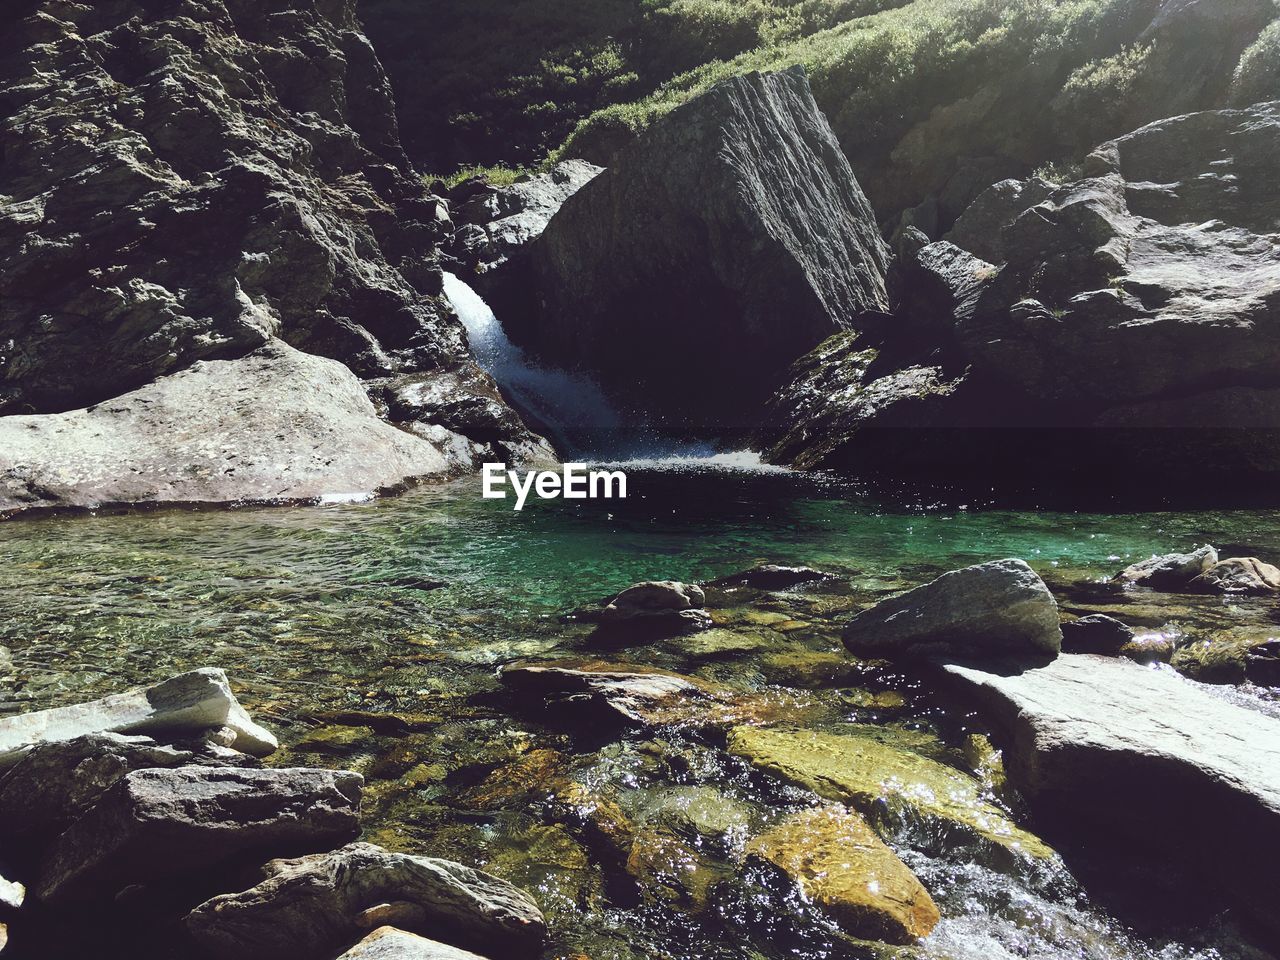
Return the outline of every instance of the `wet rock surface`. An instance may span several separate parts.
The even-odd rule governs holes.
[[[511,326],[512,338],[565,366],[586,368],[647,411],[682,425],[715,423],[744,425],[790,362],[865,311],[884,309],[887,254],[868,204],[824,117],[815,106],[804,72],[797,70],[729,79],[663,118],[565,203],[530,249],[538,301],[534,317]]]
[[[339,960],[485,960],[476,954],[391,927],[381,927],[370,934],[354,947],[342,954]]]

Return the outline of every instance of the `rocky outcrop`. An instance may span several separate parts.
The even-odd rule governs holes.
[[[659,121],[600,174],[567,201],[530,248],[537,291],[535,316],[510,326],[512,338],[563,366],[587,368],[646,411],[684,427],[748,423],[790,362],[867,311],[884,310],[887,253],[866,200],[824,117],[815,105],[803,70],[729,79]]]
[[[1175,553],[1153,556],[1128,566],[1117,575],[1117,580],[1123,583],[1139,585],[1162,591],[1184,590],[1198,577],[1219,563],[1219,554],[1213,546],[1206,544],[1191,552],[1184,554]]]
[[[219,896],[199,906],[186,919],[187,930],[210,956],[251,960],[285,957],[315,957],[328,955],[368,930],[388,924],[509,956],[514,952],[536,953],[545,932],[545,920],[532,899],[522,891],[493,876],[448,861],[393,852],[365,843],[354,843],[329,853],[267,863],[263,882],[241,893]]]
[[[358,944],[343,954],[337,960],[486,960],[476,954],[388,926],[383,926],[371,933]]]
[[[1188,866],[1187,878],[1209,888],[1220,885],[1276,935],[1275,916],[1266,894],[1280,845],[1280,721],[1216,697],[1168,670],[1155,670],[1108,658],[1067,655],[1041,668],[1006,675],[957,666],[944,668],[971,696],[986,707],[1007,732],[1006,767],[1011,781],[1059,836],[1087,836],[1092,849],[1107,848],[1116,862],[1147,863],[1159,871]],[[1205,811],[1206,816],[1187,816],[1187,810]]]
[[[279,747],[274,735],[254,722],[236,699],[222,669],[204,668],[143,688],[86,703],[0,719],[0,766],[11,765],[39,744],[65,741],[95,733],[194,735],[224,729],[228,730],[227,744],[245,753],[262,757]]]
[[[850,651],[861,656],[886,658],[939,656],[952,658],[1053,657],[1061,650],[1062,637],[1057,602],[1040,577],[1024,561],[1011,559],[981,564],[947,573],[935,580],[859,613],[844,629],[844,643]]]
[[[941,918],[937,907],[918,879],[878,837],[861,817],[838,807],[822,807],[795,813],[749,843],[747,853],[782,872],[806,900],[814,903],[838,922],[843,930],[857,938],[907,945],[928,935]]]
[[[268,851],[281,852],[333,847],[354,839],[360,832],[358,812],[363,780],[358,774],[341,771],[298,769],[263,770],[188,768],[138,770],[125,775],[78,821],[54,843],[46,857],[34,892],[49,904],[109,899],[126,887],[156,883],[193,874]]]
[[[1214,564],[1188,584],[1189,590],[1210,593],[1267,595],[1280,592],[1280,569],[1253,557],[1227,559]]]
[[[12,9],[0,66],[0,182],[0,415],[56,414],[98,404],[95,414],[68,414],[82,432],[101,431],[131,450],[176,457],[154,480],[133,484],[125,458],[88,461],[67,448],[69,422],[51,418],[6,425],[3,497],[38,506],[65,496],[73,502],[166,499],[165,490],[188,466],[216,465],[217,496],[216,501],[260,497],[278,453],[293,470],[301,448],[322,462],[341,455],[358,429],[380,434],[368,408],[354,412],[355,379],[339,383],[329,364],[282,361],[278,342],[343,363],[362,379],[471,368],[464,330],[443,300],[435,246],[448,234],[441,201],[427,194],[403,158],[386,79],[348,0],[325,4],[199,0],[175,8],[119,2],[76,4],[22,0]],[[246,363],[248,370],[226,374],[263,403],[257,408],[224,389],[203,402],[175,395],[164,416],[118,421],[104,402],[126,395],[126,411],[147,400],[131,392],[200,363]],[[428,440],[395,442],[386,432],[365,451],[409,470],[401,477],[441,472]],[[164,449],[157,437],[233,422],[230,450]],[[336,393],[346,426],[328,433],[321,423],[326,395]],[[294,419],[272,421],[270,406],[292,387]],[[94,496],[93,484],[119,467],[118,484]],[[276,431],[292,434],[293,444],[261,446]],[[191,384],[160,381],[160,395],[178,394]],[[275,486],[288,494],[295,476],[282,469]],[[21,460],[7,459],[22,432]]]
[[[1246,109],[1208,111],[1160,121],[1099,147],[1087,160],[1084,179],[1065,184],[998,184],[973,203],[945,243],[924,246],[903,266],[908,276],[931,278],[916,295],[903,297],[895,325],[868,326],[854,345],[831,348],[834,357],[809,359],[796,370],[794,384],[778,395],[759,441],[776,462],[917,474],[945,461],[955,474],[1003,475],[1117,485],[1133,465],[1191,487],[1212,474],[1280,474],[1280,427],[1274,359],[1280,344],[1280,258],[1272,239],[1280,216],[1269,170],[1280,143],[1280,106],[1263,104]],[[982,255],[964,261],[966,244]]]
[[[448,476],[460,462],[447,456],[450,438],[467,445],[466,437],[450,433],[416,435],[381,421],[359,380],[342,364],[273,341],[243,359],[204,361],[98,406],[62,414],[0,417],[0,516],[37,508],[92,509],[132,503],[217,504],[361,500],[420,480]]]

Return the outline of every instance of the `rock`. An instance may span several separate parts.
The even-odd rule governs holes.
[[[1193,591],[1234,594],[1272,594],[1280,591],[1280,569],[1255,558],[1232,558],[1215,563],[1188,584],[1188,589]]]
[[[1241,684],[1250,682],[1264,686],[1280,686],[1280,647],[1275,638],[1274,630],[1242,627],[1213,634],[1208,638],[1194,640],[1178,647],[1171,658],[1172,665],[1180,672],[1197,681],[1213,684]]]
[[[353,948],[342,954],[339,960],[486,960],[476,954],[388,926],[383,926],[371,933]]]
[[[1054,854],[1041,840],[1014,825],[1007,816],[981,797],[981,783],[962,772],[912,752],[891,747],[866,736],[845,736],[806,731],[780,731],[741,726],[729,732],[728,751],[749,761],[754,767],[810,790],[825,799],[851,806],[869,818],[902,818],[923,825],[913,833],[936,845],[938,836],[979,846],[1006,859],[1009,853],[1017,858],[1047,858]]]
[[[671,636],[709,629],[712,625],[712,618],[701,608],[705,602],[704,592],[699,587],[671,581],[657,581],[637,584],[623,591],[594,616],[606,633],[615,634],[620,632],[650,636]]]
[[[516,665],[504,667],[499,674],[503,684],[519,695],[535,697],[553,711],[568,708],[624,725],[647,728],[687,722],[715,701],[707,690],[689,678],[657,671],[642,672],[610,668],[606,665],[569,663],[569,665]]]
[[[1161,591],[1178,591],[1187,589],[1192,581],[1219,563],[1217,550],[1209,545],[1205,545],[1190,553],[1155,556],[1131,565],[1119,573],[1117,579],[1123,582],[1144,585]]]
[[[357,380],[474,368],[462,324],[440,297],[442,278],[437,248],[450,229],[401,150],[390,86],[348,0],[284,11],[243,0],[196,0],[178,9],[34,1],[14,16],[0,81],[5,147],[0,169],[0,418],[0,513],[25,506],[164,501],[230,502],[366,492],[444,470],[432,444],[379,424]]]
[[[359,835],[358,810],[363,779],[355,773],[314,769],[245,770],[181,767],[130,772],[114,785],[96,805],[55,842],[45,860],[34,892],[44,902],[57,903],[110,898],[125,887],[196,875],[209,868],[273,852],[293,852],[339,845]]]
[[[905,268],[910,277],[892,320],[866,325],[856,342],[832,342],[797,366],[773,400],[755,442],[771,462],[920,478],[935,477],[941,465],[955,481],[1080,491],[1144,485],[1153,475],[1187,493],[1248,476],[1261,483],[1280,472],[1280,256],[1271,240],[1280,211],[1271,184],[1271,159],[1280,148],[1280,105],[1261,104],[1239,110],[1210,110],[1163,119],[1097,147],[1072,183],[1001,182],[977,198],[946,241],[921,248]]]
[[[1152,633],[1138,633],[1118,650],[1119,655],[1140,664],[1170,663],[1176,650],[1175,638],[1164,634],[1152,632]]]
[[[270,732],[253,722],[234,696],[223,670],[205,667],[153,685],[84,704],[36,712],[0,719],[0,767],[13,764],[27,751],[40,744],[69,740],[91,733],[191,735],[225,727],[235,732],[234,748],[254,756],[265,756],[278,748],[278,742]]]
[[[784,591],[800,586],[838,580],[836,575],[803,566],[788,566],[773,564],[762,564],[745,571],[715,581],[715,586],[726,587],[735,587],[739,586],[768,591]]]
[[[184,921],[190,934],[211,957],[245,959],[327,955],[366,930],[386,923],[384,905],[395,906],[396,926],[507,956],[516,949],[535,954],[545,933],[545,920],[529,895],[498,878],[450,861],[392,852],[368,843],[353,843],[329,853],[267,863],[263,882],[243,892],[218,896],[194,909]]]
[[[274,502],[369,498],[418,479],[447,476],[452,466],[434,444],[380,421],[364,389],[344,365],[274,342],[243,359],[203,362],[97,407],[62,414],[0,417],[0,515],[35,508],[94,508],[142,502],[224,504],[250,500]]]
[[[802,68],[781,73],[735,77],[722,82],[657,121],[602,172],[567,201],[530,248],[537,293],[535,316],[511,325],[512,338],[562,366],[585,368],[644,411],[679,424],[747,424],[791,362],[866,311],[884,309],[887,253],[872,212],[825,118],[817,109]]]
[[[252,758],[238,752],[226,760],[183,747],[160,744],[150,738],[109,733],[93,733],[71,739],[40,743],[24,755],[0,777],[0,819],[24,847],[35,847],[64,831],[122,777],[133,770],[174,767],[191,764],[219,766],[253,764]]]
[[[26,897],[26,889],[23,884],[11,881],[0,875],[0,910],[7,913],[16,911],[22,907]]]
[[[1188,877],[1229,891],[1266,926],[1275,931],[1275,914],[1263,895],[1280,854],[1280,720],[1226,701],[1166,670],[1146,668],[1123,660],[1068,654],[1043,667],[1005,676],[968,667],[948,666],[944,670],[1006,730],[1005,766],[1012,783],[1030,802],[1039,819],[1061,835],[1087,837],[1092,849],[1107,849],[1116,862],[1143,863],[1160,872],[1188,865]],[[1187,816],[1191,810],[1213,812],[1205,816]]]
[[[1085,653],[1115,655],[1127,644],[1134,639],[1134,631],[1122,622],[1105,614],[1093,614],[1062,623],[1063,644],[1062,651],[1070,653]]]
[[[747,853],[783,872],[807,901],[811,901],[837,921],[844,931],[858,938],[905,945],[927,936],[941,918],[937,907],[918,879],[876,835],[861,817],[837,806],[810,809],[790,816],[747,845]]]
[[[948,573],[934,581],[879,604],[857,615],[844,629],[844,643],[856,655],[884,657],[941,655],[966,657],[1031,656],[1057,656],[1062,640],[1057,603],[1042,580],[1023,560],[1010,559],[976,565]]]

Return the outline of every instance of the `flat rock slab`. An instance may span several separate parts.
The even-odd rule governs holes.
[[[1155,846],[1146,852],[1158,865],[1182,861],[1209,864],[1208,883],[1224,879],[1234,889],[1245,891],[1246,906],[1253,907],[1250,891],[1270,889],[1280,848],[1280,721],[1231,703],[1171,671],[1098,656],[1066,655],[1043,667],[1006,675],[955,665],[943,669],[991,710],[1010,735],[1005,764],[1012,782],[1048,821],[1089,839],[1098,830]]]
[[[354,843],[330,853],[267,863],[263,882],[241,893],[218,896],[196,908],[186,919],[187,929],[208,955],[229,960],[271,960],[283,956],[322,956],[371,928],[388,924],[454,939],[482,949],[496,948],[502,957],[518,950],[535,956],[545,934],[545,921],[535,902],[526,893],[498,878],[451,861],[392,852],[371,844]]]
[[[205,361],[97,406],[65,413],[0,417],[0,517],[35,508],[94,508],[137,503],[216,504],[307,501],[370,496],[419,478],[443,476],[452,468],[443,453],[427,441],[381,421],[359,380],[342,364],[274,341],[238,360]]]
[[[360,832],[358,814],[363,778],[352,772],[315,769],[246,770],[183,767],[130,772],[112,787],[93,808],[56,841],[47,856],[35,892],[41,900],[52,903],[110,898],[126,886],[197,876],[203,870],[252,855],[267,856],[330,848],[353,840]]]
[[[381,927],[370,934],[354,947],[342,955],[338,960],[486,960],[480,955],[391,927]]]
[[[553,664],[518,664],[504,668],[499,675],[503,684],[518,694],[541,699],[549,710],[592,715],[628,726],[647,728],[683,723],[717,705],[716,698],[705,688],[690,678],[658,671],[636,671],[567,660],[564,666]]]
[[[1021,559],[1004,559],[952,571],[927,584],[880,603],[856,616],[844,629],[844,643],[854,654],[891,658],[897,656],[998,655],[1058,655],[1062,641],[1057,603],[1039,575]]]
[[[269,731],[254,723],[232,693],[224,670],[204,667],[145,688],[141,688],[91,702],[0,719],[0,768],[11,765],[30,749],[39,744],[73,739],[91,733],[164,734],[196,734],[225,727],[234,732],[233,747],[254,756],[265,756],[278,748],[278,741]]]

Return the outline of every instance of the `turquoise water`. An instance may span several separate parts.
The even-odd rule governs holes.
[[[584,954],[596,960],[856,957],[820,925],[783,935],[758,892],[711,908],[615,895],[616,878],[562,826],[515,796],[477,814],[468,790],[532,750],[552,750],[576,780],[607,790],[638,822],[681,789],[729,789],[759,826],[805,800],[765,785],[729,761],[717,744],[675,736],[584,746],[557,724],[514,711],[500,696],[495,669],[514,660],[579,654],[585,629],[564,624],[560,615],[643,579],[707,580],[763,561],[812,565],[840,573],[848,583],[830,596],[766,602],[760,608],[722,612],[747,645],[742,654],[696,657],[672,645],[610,654],[628,662],[689,673],[747,695],[780,689],[763,664],[783,655],[841,657],[838,620],[849,610],[959,565],[1006,556],[1023,556],[1065,597],[1141,557],[1209,542],[1268,558],[1280,540],[1280,510],[1104,513],[1019,511],[773,471],[632,469],[626,501],[537,501],[518,514],[507,502],[481,500],[478,481],[464,481],[366,505],[44,518],[0,524],[0,643],[13,652],[10,668],[0,667],[0,711],[12,712],[88,699],[197,666],[224,666],[246,705],[290,746],[279,761],[349,766],[365,772],[367,833],[374,841],[463,860],[499,873],[535,892],[553,924],[546,960]],[[1144,940],[1089,904],[1065,877],[1046,882],[1002,875],[964,857],[914,851],[909,838],[887,837],[936,894],[946,919],[916,956],[930,960],[1254,958],[1226,927],[1208,926]],[[961,765],[953,727],[921,690],[907,686],[901,711],[869,709],[889,680],[860,691],[837,685],[793,692],[815,727],[878,723],[912,749]],[[1197,607],[1170,607],[1168,617],[1268,623],[1270,607],[1255,601],[1202,600]],[[397,712],[416,719],[422,732],[392,738],[336,718],[340,711]],[[730,875],[736,867],[713,859],[705,869]]]

